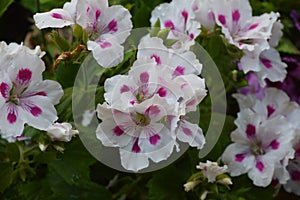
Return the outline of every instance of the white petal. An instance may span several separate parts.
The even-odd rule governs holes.
[[[92,51],[93,56],[98,63],[100,65],[105,68],[110,68],[115,66],[119,64],[123,59],[123,46],[121,46],[117,41],[116,42],[114,37],[109,38],[108,36],[105,40],[104,38],[100,43],[98,43],[94,41],[88,41],[87,44],[88,50]]]
[[[148,158],[145,154],[141,153],[135,153],[125,149],[122,149],[121,147],[120,151],[121,163],[124,168],[128,170],[130,170],[136,172],[147,167],[148,167],[149,163]]]
[[[205,143],[205,139],[201,128],[198,125],[194,124],[191,123],[185,120],[179,122],[179,127],[176,133],[176,136],[180,141],[189,143],[189,145],[193,147],[198,147],[196,148],[201,149]]]
[[[38,13],[33,16],[36,26],[40,29],[49,28],[47,27],[54,28],[61,28],[67,26],[73,25],[74,24],[74,20],[69,12],[63,9],[54,9],[50,11],[43,13]]]

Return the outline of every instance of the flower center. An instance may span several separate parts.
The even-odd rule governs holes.
[[[150,124],[150,119],[146,116],[142,114],[138,113],[136,113],[136,114],[133,120],[134,120],[135,123],[139,126],[146,126]]]
[[[264,155],[265,153],[264,149],[261,147],[261,143],[259,142],[253,142],[251,145],[251,150],[252,154],[257,155]]]

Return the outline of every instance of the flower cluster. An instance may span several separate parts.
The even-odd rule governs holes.
[[[105,80],[105,91],[104,96],[106,102],[98,105],[97,111],[98,117],[102,120],[97,129],[97,137],[105,146],[116,147],[120,147],[121,162],[123,167],[128,170],[137,171],[141,169],[146,168],[149,164],[148,158],[155,162],[159,162],[168,158],[173,151],[174,147],[179,151],[179,147],[176,140],[189,143],[192,146],[201,149],[205,141],[201,128],[196,124],[189,122],[188,114],[197,110],[197,106],[206,94],[204,80],[198,76],[201,72],[202,66],[191,51],[187,51],[183,53],[179,53],[164,46],[162,38],[145,36],[140,42],[138,49],[137,58],[127,75],[118,75]]]
[[[78,24],[85,32],[88,38],[87,45],[88,50],[92,51],[94,57],[101,66],[108,68],[113,67],[120,63],[123,59],[123,46],[119,45],[124,42],[130,33],[132,27],[131,16],[128,10],[123,7],[118,5],[109,7],[107,0],[102,1],[84,0],[76,1],[78,0],[73,0],[70,2],[65,3],[62,9],[57,8],[45,13],[38,13],[33,16],[37,27],[40,29],[51,27],[52,28],[61,28],[67,26],[72,26],[74,30]]]

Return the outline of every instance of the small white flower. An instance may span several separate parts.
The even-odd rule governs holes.
[[[71,141],[72,137],[75,135],[79,134],[78,130],[74,130],[72,129],[72,125],[69,123],[63,122],[65,123],[55,123],[46,129],[47,133],[53,140],[58,141],[62,141],[67,142]]]
[[[209,180],[207,181],[212,183],[216,181],[216,177],[221,174],[223,174],[227,172],[228,167],[225,165],[221,167],[219,166],[217,162],[212,162],[208,160],[204,163],[200,162],[199,165],[196,166],[197,169],[201,169],[203,174],[203,175]]]

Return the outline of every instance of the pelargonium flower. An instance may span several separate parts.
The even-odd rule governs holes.
[[[177,39],[178,41],[172,47],[178,51],[182,51],[189,50],[190,46],[194,44],[194,40],[200,33],[200,22],[195,21],[195,17],[193,11],[193,4],[194,0],[192,0],[188,3],[184,1],[178,0],[174,0],[170,3],[165,3],[161,4],[155,8],[152,12],[150,22],[153,27],[159,18],[160,24],[161,29],[167,28],[171,29],[171,30],[168,36],[169,39]]]
[[[67,142],[71,141],[72,137],[75,135],[79,134],[78,130],[73,130],[71,124],[66,122],[62,122],[64,123],[55,123],[50,126],[46,129],[47,134],[54,140],[57,141],[62,141]]]
[[[170,53],[169,49],[163,46],[161,40],[157,38],[150,38],[142,40],[138,50],[138,58],[134,63],[127,75],[117,75],[106,80],[104,86],[105,92],[104,96],[106,102],[98,106],[97,112],[99,117],[102,121],[97,128],[97,138],[101,141],[104,146],[118,147],[120,152],[122,166],[126,169],[136,171],[147,167],[149,163],[149,158],[155,162],[159,162],[168,158],[173,151],[174,147],[178,150],[177,140],[189,143],[192,147],[202,148],[205,141],[201,128],[196,124],[189,122],[187,114],[192,111],[196,111],[197,106],[206,94],[204,80],[192,73],[200,73],[197,67],[200,63],[192,59],[190,64],[183,55],[183,61],[179,62],[180,59]],[[183,73],[176,74],[179,65],[183,65],[181,72]],[[154,50],[157,43],[157,51]],[[173,62],[177,60],[177,65]],[[189,55],[188,58],[194,58]],[[195,62],[196,66],[192,67]]]
[[[209,180],[207,181],[212,183],[216,181],[216,177],[221,174],[223,174],[227,172],[228,167],[225,165],[221,167],[219,166],[217,162],[212,162],[208,160],[204,163],[200,162],[199,165],[196,166],[197,169],[201,169],[203,173],[203,175]]]
[[[169,157],[173,151],[174,146],[177,146],[176,142],[176,138],[172,131],[165,126],[165,119],[167,115],[171,114],[175,111],[174,107],[155,95],[155,96],[138,104],[130,108],[129,112],[124,112],[110,107],[105,103],[97,107],[98,116],[102,121],[99,125],[96,132],[97,134],[97,138],[101,141],[104,146],[115,147],[119,147],[122,165],[125,169],[130,170],[137,171],[146,167],[149,165],[149,158],[155,162],[159,162]]]
[[[41,29],[50,27],[53,28],[59,28],[76,24],[81,26],[87,33],[89,37],[87,44],[88,50],[92,51],[93,56],[100,65],[106,68],[114,67],[123,60],[123,46],[121,46],[128,36],[132,27],[131,16],[128,10],[123,7],[118,5],[109,7],[107,0],[102,1],[86,0],[76,1],[78,0],[73,0],[63,5],[63,9],[54,9],[48,12],[35,14],[34,19],[37,27]]]
[[[294,129],[289,124],[284,116],[278,116],[266,119],[265,117],[248,109],[243,109],[238,113],[238,117],[235,123],[237,125],[237,129],[231,133],[231,138],[234,143],[229,145],[224,152],[222,156],[223,162],[228,165],[228,169],[231,176],[238,176],[242,174],[248,173],[249,178],[252,179],[255,185],[264,187],[270,184],[273,178],[275,169],[279,166],[285,168],[280,162],[286,158],[289,159],[293,158],[293,154],[294,150],[292,146],[292,142],[294,138]]]
[[[1,112],[0,121],[0,128],[2,133],[2,137],[7,138],[20,136],[24,128],[24,124],[27,124],[37,129],[44,130],[48,128],[57,118],[56,111],[54,107],[55,104],[59,103],[59,100],[63,94],[63,91],[59,83],[51,80],[42,80],[42,73],[45,69],[45,65],[37,53],[30,51],[27,47],[19,45],[16,49],[0,50],[1,66],[0,71],[1,75],[0,82],[0,108]]]

